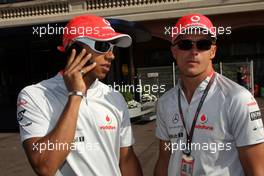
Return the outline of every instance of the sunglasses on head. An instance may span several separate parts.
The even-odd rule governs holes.
[[[183,40],[180,40],[174,43],[173,46],[179,46],[177,47],[181,50],[191,50],[193,48],[194,44],[196,44],[196,48],[199,50],[204,50],[202,51],[208,50],[210,49],[212,44],[213,44],[215,43],[211,40],[206,39],[202,39],[197,41],[194,41],[186,39],[181,39]]]
[[[72,42],[77,42],[82,44],[87,45],[94,51],[101,54],[104,53],[106,53],[110,51],[113,51],[115,45],[109,42],[103,41],[98,41],[87,39],[86,38],[85,43],[77,40]]]

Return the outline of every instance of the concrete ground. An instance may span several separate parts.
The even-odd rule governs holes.
[[[20,143],[20,138],[19,133],[0,133],[0,176],[33,176],[35,175],[30,166],[24,153]],[[152,175],[154,166],[157,156],[157,151],[158,149],[157,142],[154,135],[155,121],[150,122],[142,122],[133,124],[134,133],[136,140],[136,145],[133,147],[141,163],[144,172],[144,176],[148,176]]]
[[[20,138],[18,133],[0,133],[0,175],[7,176],[33,176],[35,175],[32,170],[27,160],[20,143]],[[136,139],[136,143],[134,149],[136,153],[139,158],[142,168],[143,168],[144,176],[151,176],[153,172],[154,167],[158,154],[158,142],[155,138],[155,120],[150,122],[139,122],[133,123],[133,127],[134,133]],[[263,115],[264,115],[264,99],[260,98],[257,98],[260,107]]]

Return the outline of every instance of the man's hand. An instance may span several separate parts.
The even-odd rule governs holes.
[[[119,166],[122,174],[122,176],[142,176],[142,170],[139,162],[133,150],[133,147],[131,146],[129,147],[124,147],[120,148],[120,162]]]
[[[154,172],[154,176],[164,176],[168,175],[168,167],[171,154],[170,150],[166,150],[166,146],[168,145],[165,145],[171,141],[166,141],[160,140],[159,143],[159,155],[155,168]]]
[[[88,88],[89,85],[86,85],[84,80],[82,76],[86,74],[96,67],[96,63],[86,66],[85,65],[92,57],[92,55],[91,54],[87,54],[87,52],[84,48],[76,57],[76,51],[77,50],[73,49],[71,54],[69,58],[68,59],[67,64],[64,70],[64,73],[63,78],[66,86],[69,92],[74,91],[80,91],[84,93],[85,93]]]

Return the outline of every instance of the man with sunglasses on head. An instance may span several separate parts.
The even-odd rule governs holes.
[[[177,86],[165,93],[159,100],[157,107],[157,122],[156,135],[159,140],[159,155],[155,170],[155,176],[162,176],[166,175],[173,176],[197,176],[204,175],[239,176],[243,175],[258,176],[264,175],[264,133],[260,110],[256,101],[249,91],[227,78],[215,72],[213,68],[212,61],[216,53],[216,29],[211,22],[206,16],[199,14],[190,14],[179,19],[175,26],[178,30],[177,34],[173,36],[171,50],[176,61],[180,72],[179,79]]]
[[[65,68],[54,77],[34,85],[28,86],[21,91],[18,98],[18,120],[20,127],[21,140],[29,161],[35,172],[39,175],[67,175],[71,176],[75,175],[82,176],[115,176],[122,175],[126,176],[143,175],[139,163],[132,146],[134,142],[129,116],[126,103],[120,93],[111,89],[98,80],[105,78],[111,67],[111,63],[114,59],[113,49],[115,46],[120,47],[127,47],[131,45],[132,41],[131,36],[115,32],[108,21],[101,17],[90,15],[84,15],[73,18],[64,29],[63,41],[63,45],[57,48],[68,56]]]

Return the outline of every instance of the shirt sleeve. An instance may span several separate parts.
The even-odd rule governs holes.
[[[36,103],[28,93],[24,90],[22,90],[18,96],[17,103],[17,121],[19,125],[20,131],[21,140],[22,142],[27,139],[34,137],[41,137],[45,136],[48,132],[49,127],[49,123],[48,119],[45,118],[44,114],[37,105]]]
[[[170,140],[166,125],[165,120],[166,116],[165,118],[164,113],[162,113],[162,105],[160,101],[158,101],[156,109],[156,117],[157,115],[156,123],[156,137],[162,140],[166,141]]]
[[[131,123],[130,122],[130,118],[127,107],[125,106],[124,105],[123,115],[121,123],[120,134],[121,142],[120,146],[122,147],[126,147],[131,146],[135,143],[135,141],[132,131]],[[124,100],[124,104],[126,105],[126,103]]]
[[[259,107],[256,101],[250,92],[249,92],[245,90],[238,93],[231,102],[230,111],[231,116],[232,120],[232,124],[231,125],[232,131],[235,141],[237,147],[250,145],[264,142],[264,135],[263,124]]]

